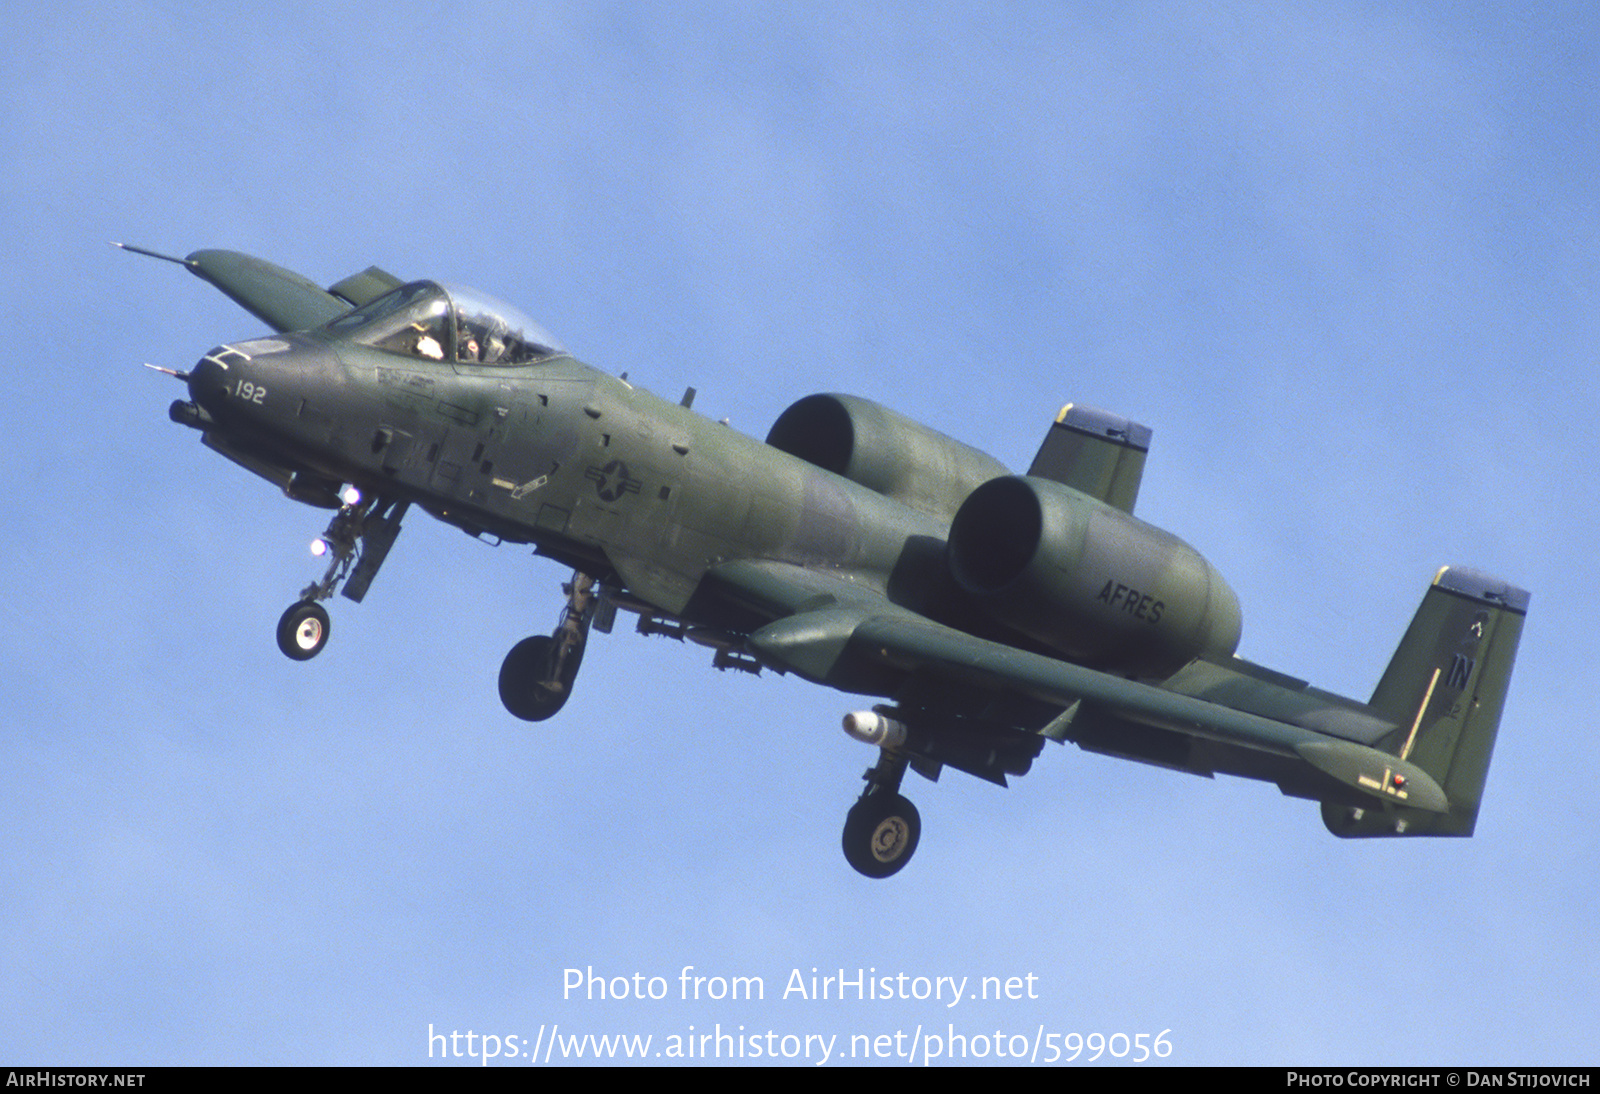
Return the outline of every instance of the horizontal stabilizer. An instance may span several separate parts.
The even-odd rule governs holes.
[[[1394,804],[1441,815],[1449,810],[1449,803],[1444,791],[1435,780],[1419,767],[1401,760],[1379,756],[1371,749],[1349,741],[1330,740],[1302,743],[1296,749],[1297,753],[1315,768],[1356,790],[1373,796],[1386,798]],[[1373,768],[1374,757],[1384,760],[1381,773]]]

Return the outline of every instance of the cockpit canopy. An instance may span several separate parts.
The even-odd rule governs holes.
[[[565,349],[531,319],[509,305],[471,289],[418,280],[402,286],[328,323],[326,328],[344,338],[388,352],[431,360],[498,365],[516,365],[566,353]]]

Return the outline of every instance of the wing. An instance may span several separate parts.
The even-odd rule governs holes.
[[[1486,773],[1485,727],[1491,744],[1528,595],[1468,571],[1440,571],[1379,692],[1401,692],[1391,675],[1456,675],[1454,693],[1435,695],[1436,685],[1407,721],[1240,660],[1227,664],[1196,661],[1157,687],[974,636],[906,611],[846,581],[770,564],[743,564],[749,572],[728,576],[768,607],[793,611],[753,632],[748,644],[764,662],[837,687],[888,694],[883,681],[897,676],[913,692],[923,680],[991,696],[1018,697],[1051,707],[1057,714],[1034,732],[1041,737],[1075,741],[1085,748],[1206,775],[1220,772],[1276,782],[1286,793],[1322,801],[1328,826],[1341,834],[1470,834],[1482,778],[1456,786],[1454,748],[1427,761],[1425,742],[1460,738],[1463,708],[1480,716],[1477,773]],[[1461,659],[1483,664],[1469,695],[1470,668]],[[1448,642],[1435,641],[1436,623],[1452,633]],[[1452,803],[1444,784],[1472,800]],[[1481,649],[1460,652],[1467,639],[1483,644]]]
[[[182,259],[126,244],[117,244],[124,249],[178,263],[217,288],[278,332],[306,330],[323,324],[355,307],[359,307],[403,284],[398,278],[374,266],[347,278],[326,290],[299,274],[253,256],[225,250],[199,250]]]

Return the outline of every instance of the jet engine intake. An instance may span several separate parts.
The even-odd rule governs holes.
[[[1165,676],[1201,654],[1225,658],[1236,650],[1242,626],[1237,598],[1218,572],[1187,543],[1126,513],[1053,481],[1013,475],[991,481],[974,490],[954,517],[948,541],[952,577],[992,618],[1074,660],[1140,676]]]

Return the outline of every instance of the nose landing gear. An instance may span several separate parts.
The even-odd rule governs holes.
[[[332,557],[322,579],[301,590],[300,599],[284,612],[277,626],[277,642],[282,653],[296,661],[310,660],[323,650],[331,631],[329,615],[319,602],[331,598],[342,583],[344,596],[360,603],[397,537],[408,502],[397,503],[380,498],[362,499],[355,495],[355,500],[341,505],[318,542]]]
[[[277,639],[281,651],[291,659],[299,661],[308,660],[318,654],[326,643],[330,632],[330,623],[328,613],[320,604],[309,601],[300,601],[290,606],[283,614],[278,624]]]

